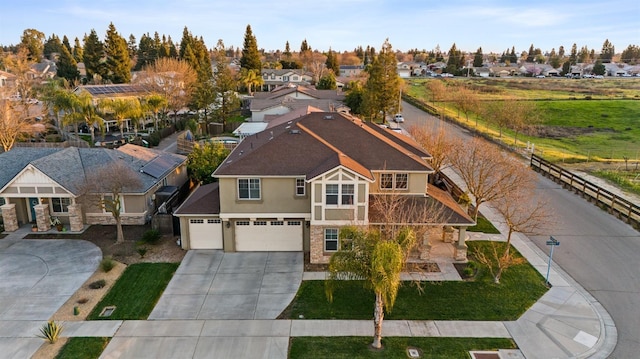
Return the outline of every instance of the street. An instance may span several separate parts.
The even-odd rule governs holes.
[[[636,358],[640,350],[640,278],[640,233],[597,207],[546,178],[539,176],[538,191],[547,197],[551,211],[554,213],[555,223],[551,224],[538,235],[529,238],[546,253],[550,252],[546,242],[551,235],[562,244],[554,249],[553,260],[602,304],[613,318],[618,332],[618,342],[611,358]],[[464,138],[470,136],[469,132],[450,124],[445,123],[403,101],[402,106],[405,123],[401,126],[408,130],[412,125],[436,128],[444,126],[450,134]]]

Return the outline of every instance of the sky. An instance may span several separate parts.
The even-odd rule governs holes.
[[[481,46],[484,53],[494,52],[501,53],[514,45],[517,53],[528,50],[531,44],[545,52],[564,46],[568,53],[573,43],[600,52],[603,43],[607,38],[615,47],[616,52],[621,52],[629,45],[640,45],[640,1],[636,0],[563,0],[512,1],[496,0],[300,0],[296,1],[270,0],[101,0],[85,1],[63,0],[18,0],[4,2],[0,12],[0,45],[18,44],[24,29],[32,28],[41,31],[48,37],[52,34],[68,37],[72,44],[75,37],[81,39],[93,29],[103,40],[109,23],[113,22],[118,32],[127,39],[131,33],[139,40],[142,34],[156,32],[171,36],[175,43],[179,44],[185,25],[194,36],[202,36],[210,49],[222,38],[226,46],[242,47],[246,26],[250,24],[259,47],[266,50],[283,50],[288,40],[292,51],[298,51],[304,38],[311,48],[326,51],[331,47],[334,51],[351,51],[358,46],[380,48],[387,37],[395,50],[405,51],[416,48],[430,50],[439,46],[442,51],[448,51],[454,43],[459,50],[473,52]]]

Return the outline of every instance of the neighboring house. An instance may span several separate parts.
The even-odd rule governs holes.
[[[363,70],[364,70],[364,66],[362,65],[340,65],[339,68],[339,72],[340,72],[338,77],[348,78],[351,77],[358,77]]]
[[[484,67],[475,67],[473,68],[475,75],[481,77],[486,78],[490,77],[491,73],[491,72],[490,68],[486,67],[482,66]]]
[[[15,86],[16,76],[13,74],[0,70],[0,88],[6,87],[10,88]]]
[[[289,69],[263,69],[261,70],[263,81],[263,91],[271,91],[278,87],[289,84],[298,84],[307,85],[312,82],[312,77],[301,70]]]
[[[455,257],[466,259],[465,230],[475,222],[446,192],[428,184],[428,176],[434,172],[427,162],[431,157],[410,138],[379,126],[341,113],[314,112],[291,120],[244,139],[213,174],[218,182],[198,188],[173,214],[181,219],[181,244],[184,249],[222,249],[229,252],[240,251],[309,251],[311,263],[326,263],[334,252],[344,244],[339,236],[340,227],[351,225],[381,225],[385,220],[373,204],[390,196],[406,199],[406,205],[417,211],[429,208],[439,215],[436,224],[413,219],[408,224],[436,230],[425,231],[440,239],[451,239],[453,235],[452,226],[459,228]],[[418,251],[421,259],[429,259],[429,236],[421,237]]]
[[[606,75],[611,76],[628,76],[628,71],[624,68],[627,67],[631,67],[625,64],[610,63],[606,63],[602,65],[604,65],[606,70]]]
[[[75,88],[74,93],[78,94],[83,91],[87,91],[92,97],[96,106],[99,101],[120,98],[140,98],[149,94],[149,92],[144,86],[132,84],[106,84],[104,85],[82,85]],[[118,129],[117,121],[113,120],[106,120],[104,124],[106,132]],[[131,128],[132,126],[131,121],[127,119],[125,122],[125,128]]]
[[[283,115],[299,108],[305,108],[312,106],[327,112],[344,112],[348,113],[351,110],[343,104],[345,96],[341,91],[331,90],[318,90],[313,88],[300,85],[292,85],[288,85],[279,87],[270,92],[262,92],[256,93],[250,104],[251,118],[250,122],[263,122],[266,116],[273,115]]]
[[[412,69],[412,64],[407,62],[401,62],[397,64],[397,72],[399,77],[402,78],[407,78],[411,77]]]
[[[35,223],[40,231],[49,230],[49,216],[57,216],[65,223],[69,223],[71,231],[80,231],[85,224],[113,224],[114,220],[111,214],[99,208],[84,208],[80,205],[81,187],[88,174],[114,161],[124,161],[139,177],[141,183],[140,187],[123,195],[122,220],[124,224],[143,224],[149,221],[156,209],[154,201],[156,192],[164,186],[182,186],[187,180],[186,157],[128,144],[115,150],[100,148],[15,148],[0,155],[0,203],[4,202],[2,213],[6,231],[14,231],[26,223]]]

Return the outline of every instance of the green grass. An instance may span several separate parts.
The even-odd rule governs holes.
[[[107,320],[143,320],[147,318],[178,267],[179,263],[139,263],[130,265],[107,294],[91,313],[88,318],[90,320],[109,319]],[[105,306],[116,306],[116,309],[110,317],[100,317],[99,315]]]
[[[400,289],[393,310],[385,316],[386,319],[427,320],[481,320],[494,321],[515,320],[540,298],[547,290],[544,284],[544,279],[528,262],[510,268],[504,272],[499,285],[494,284],[491,276],[484,268],[480,269],[475,281],[422,282],[419,291],[416,283],[406,282]],[[306,319],[371,319],[374,305],[374,292],[362,288],[361,281],[344,281],[334,292],[334,301],[330,304],[326,298],[323,281],[303,281],[301,286],[294,300],[281,316],[297,320],[301,315]],[[477,250],[488,251],[490,243],[482,241],[468,241],[469,253]],[[521,256],[516,250],[511,249],[515,256]]]
[[[490,234],[500,234],[500,232],[490,221],[483,217],[479,215],[476,221],[478,223],[474,226],[470,227],[467,228],[467,231],[474,232],[480,232]]]
[[[594,174],[600,177],[612,182],[616,185],[630,192],[640,195],[640,182],[633,182],[636,178],[640,179],[640,172],[615,171],[595,171]]]
[[[422,358],[436,359],[469,358],[468,351],[478,350],[513,349],[517,347],[512,340],[500,338],[473,338],[421,337],[387,337],[382,340],[384,348],[379,351],[372,351],[368,346],[372,341],[371,337],[294,337],[290,341],[289,359],[296,359],[300,358],[309,359],[322,359],[329,358],[338,359],[373,358],[404,359],[408,357],[406,351],[409,346],[417,348],[422,351]]]
[[[99,358],[105,348],[111,339],[107,337],[74,337],[69,339],[65,345],[61,349],[55,358],[58,359],[88,359]]]

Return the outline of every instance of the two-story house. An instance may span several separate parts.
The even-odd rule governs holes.
[[[310,84],[313,78],[302,70],[290,69],[262,69],[261,71],[263,82],[263,91],[271,91],[276,88],[288,84],[297,84],[306,85]]]
[[[404,208],[411,212],[402,218],[410,225],[438,227],[444,232],[443,226],[460,228],[457,248],[461,256],[466,256],[465,228],[475,223],[448,194],[428,184],[428,176],[434,172],[427,162],[431,157],[410,138],[374,124],[340,113],[314,112],[245,138],[223,163],[212,174],[219,182],[198,188],[173,215],[180,217],[182,247],[186,249],[204,248],[221,249],[228,251],[309,251],[311,263],[325,263],[341,245],[340,228],[347,225],[373,226],[384,225],[386,215],[375,205],[393,196],[406,199]],[[426,209],[437,215],[428,218],[415,215]],[[429,239],[425,238],[423,244],[428,244]]]

